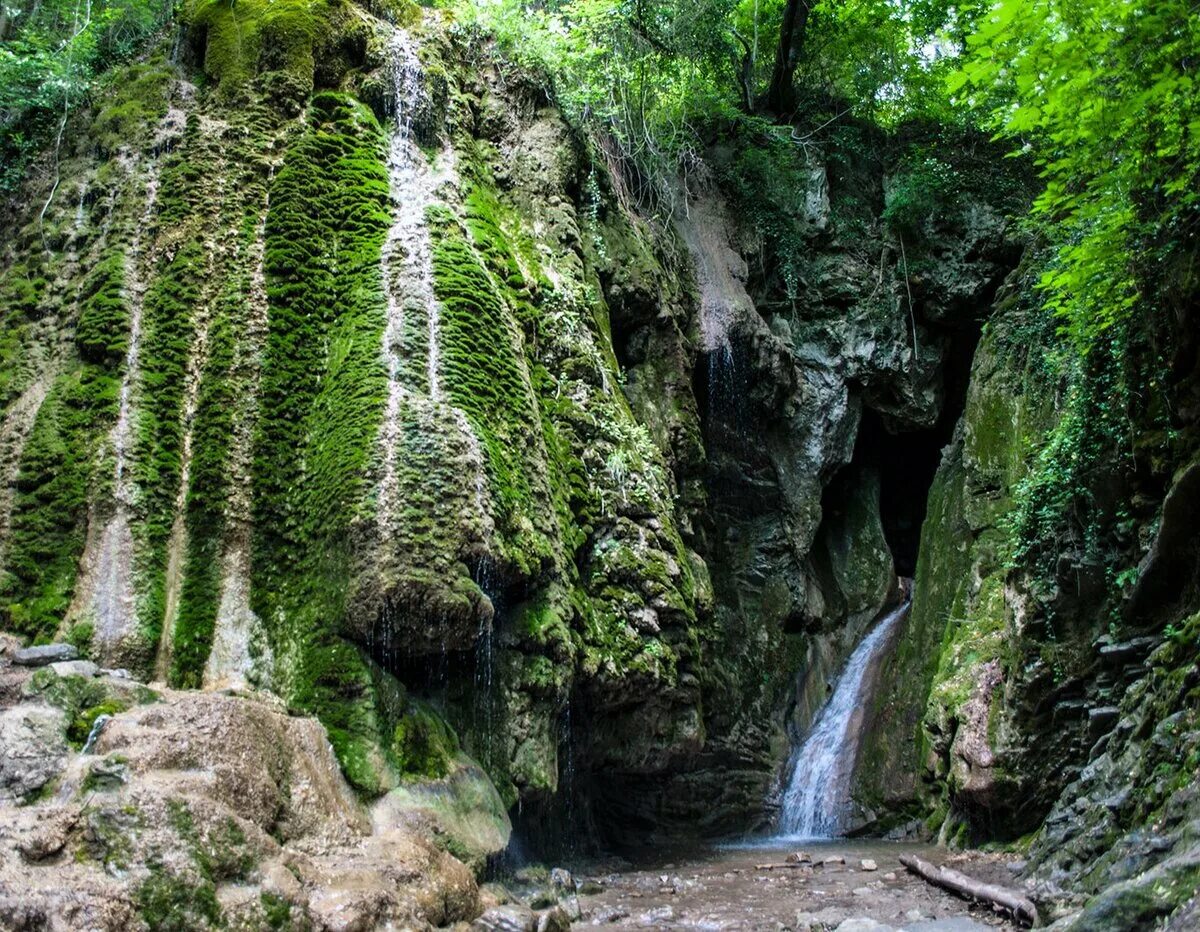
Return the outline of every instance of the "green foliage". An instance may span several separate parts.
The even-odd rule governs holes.
[[[69,0],[44,0],[4,8],[0,37],[0,196],[15,190],[33,153],[59,136],[69,114],[91,97],[96,79],[108,69],[132,57],[150,35],[168,20],[174,9],[174,0],[94,0],[90,4]]]
[[[919,233],[927,221],[944,210],[954,190],[956,180],[953,169],[945,162],[934,156],[928,155],[902,164],[887,198],[882,218],[900,232]]]
[[[1103,331],[1130,317],[1145,289],[1140,278],[1164,260],[1170,249],[1193,235],[1200,224],[1200,99],[1187,62],[1200,44],[1200,21],[1188,0],[1170,0],[1148,4],[1109,0],[1082,5],[1061,0],[1000,0],[978,18],[962,70],[951,79],[949,88],[978,110],[998,132],[1032,151],[1046,184],[1032,211],[1034,227],[1055,247],[1039,282],[1048,306],[1059,315],[1080,352],[1089,352]]]
[[[663,0],[629,3],[624,0],[575,0],[532,7],[516,0],[484,4],[463,2],[455,5],[460,21],[497,37],[503,50],[549,85],[569,118],[591,134],[605,160],[641,202],[674,204],[676,179],[691,171],[712,129],[751,117],[770,78],[784,0]],[[843,101],[829,123],[851,111],[890,125],[913,115],[948,116],[941,75],[949,66],[951,47],[941,29],[950,15],[946,5],[930,0],[870,0],[848,5],[831,1],[815,4],[798,80],[812,99]],[[750,119],[751,132],[763,128]]]
[[[765,121],[747,119],[731,137],[736,148],[734,156],[721,172],[721,178],[738,215],[753,226],[764,244],[764,264],[778,270],[789,298],[798,294],[801,273],[810,245],[805,224],[805,200],[811,184],[810,170],[801,154],[785,135],[774,132]]]
[[[1028,316],[1041,321],[1032,344],[1051,382],[1058,388],[1060,414],[1018,490],[1010,525],[1014,535],[1014,560],[1048,584],[1055,579],[1055,558],[1064,540],[1074,540],[1092,560],[1101,557],[1113,520],[1094,499],[1096,490],[1133,473],[1138,431],[1147,434],[1169,404],[1154,401],[1166,390],[1159,362],[1144,346],[1174,288],[1188,289],[1187,277],[1175,271],[1194,262],[1194,237],[1200,223],[1200,98],[1186,62],[1200,42],[1200,27],[1190,3],[1176,0],[1150,5],[1113,0],[1082,6],[1060,0],[999,0],[976,16],[961,70],[950,79],[949,88],[967,108],[1033,158],[1045,183],[1027,223],[1040,246],[1032,258],[1043,309]],[[1057,338],[1045,324],[1050,319],[1060,326]]]

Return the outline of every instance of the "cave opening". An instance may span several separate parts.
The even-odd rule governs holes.
[[[951,331],[942,369],[944,398],[941,412],[935,424],[928,428],[906,429],[868,405],[864,407],[851,463],[847,470],[873,469],[880,477],[880,515],[884,537],[892,554],[897,576],[909,577],[915,576],[922,527],[925,517],[929,494],[944,448],[950,443],[965,406],[971,364],[981,331],[978,324]]]

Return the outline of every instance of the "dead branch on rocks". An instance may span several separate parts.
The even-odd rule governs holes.
[[[902,864],[911,871],[930,883],[966,898],[988,903],[1011,914],[1017,920],[1032,926],[1037,922],[1037,912],[1033,902],[1016,890],[978,881],[949,868],[936,866],[915,856],[906,854],[899,857]]]

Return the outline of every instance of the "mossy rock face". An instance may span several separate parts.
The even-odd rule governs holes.
[[[1036,383],[1027,384],[1006,347],[1007,333],[1002,319],[985,336],[977,350],[965,410],[954,439],[933,481],[921,538],[912,610],[894,653],[885,661],[873,707],[874,723],[863,745],[855,795],[867,808],[884,813],[883,822],[899,821],[936,805],[944,812],[950,801],[984,821],[1020,807],[1023,794],[1048,795],[1033,788],[1040,780],[1022,759],[1029,734],[1010,733],[1003,691],[1018,654],[1015,616],[1026,606],[1010,604],[1007,586],[1010,543],[1001,522],[1034,444],[1053,418]],[[939,803],[920,799],[930,785],[946,795]],[[1034,825],[1013,823],[1008,833],[1018,835]]]
[[[405,780],[437,780],[449,775],[460,749],[458,739],[448,724],[427,707],[411,701],[393,731],[389,751],[395,760],[398,771]]]
[[[409,779],[372,804],[372,816],[375,824],[408,823],[415,820],[429,828],[438,844],[480,874],[489,858],[504,850],[511,836],[512,830],[505,805],[488,775],[470,758],[459,752],[445,759],[446,772],[436,778],[428,775]]]

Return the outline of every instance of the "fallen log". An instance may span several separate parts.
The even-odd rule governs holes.
[[[756,864],[754,869],[768,871],[782,869],[787,869],[812,868],[811,862],[784,862],[782,863],[776,863]]]
[[[1016,890],[975,880],[950,868],[936,866],[913,855],[903,854],[899,859],[905,867],[928,882],[966,898],[988,903],[1011,914],[1017,920],[1032,926],[1037,922],[1037,912],[1033,902]]]

